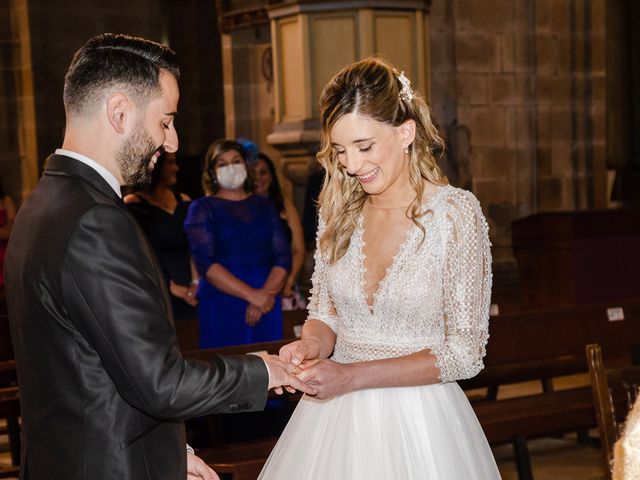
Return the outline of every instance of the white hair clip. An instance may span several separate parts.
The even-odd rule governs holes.
[[[411,87],[411,82],[405,75],[403,70],[398,77],[398,79],[402,85],[400,93],[400,98],[407,102],[411,102],[413,98],[414,93]]]

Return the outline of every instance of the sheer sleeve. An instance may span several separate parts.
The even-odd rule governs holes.
[[[445,256],[443,264],[443,286],[445,337],[444,343],[432,348],[432,353],[437,357],[436,364],[439,368],[441,381],[446,382],[473,377],[482,369],[488,335],[489,306],[492,280],[490,244],[488,234],[488,227],[478,202],[470,192],[462,192],[450,198],[445,218],[446,228],[446,237]]]
[[[200,277],[205,278],[207,271],[215,261],[215,237],[213,229],[213,220],[211,217],[211,213],[204,200],[202,199],[191,202],[184,225],[184,229],[188,239],[193,260]]]
[[[329,265],[327,255],[321,252],[319,246],[319,239],[324,229],[324,222],[320,216],[318,223],[318,227],[316,237],[316,249],[314,255],[314,271],[312,277],[312,286],[308,306],[308,319],[315,319],[323,321],[326,324],[336,333],[337,320],[335,309],[329,294],[327,275]]]
[[[287,271],[291,271],[292,259],[292,254],[291,245],[288,239],[284,226],[283,221],[280,217],[279,212],[270,202],[268,205],[270,222],[272,226],[272,239],[273,261],[273,266],[279,266]]]

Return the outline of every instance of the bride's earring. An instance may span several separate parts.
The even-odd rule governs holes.
[[[404,151],[405,154],[409,154],[409,146],[405,146],[403,151]]]

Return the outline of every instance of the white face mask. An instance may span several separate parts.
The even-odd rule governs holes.
[[[236,164],[232,164],[217,168],[216,173],[217,181],[222,188],[231,190],[236,189],[243,185],[247,177],[247,171],[245,165],[241,163]]]

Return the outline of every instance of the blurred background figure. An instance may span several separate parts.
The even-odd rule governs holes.
[[[201,279],[198,291],[198,309],[201,348],[207,348],[282,339],[282,313],[279,293],[285,284],[291,265],[291,246],[278,212],[268,198],[252,194],[253,182],[250,178],[243,146],[232,140],[218,140],[210,146],[205,156],[202,184],[207,195],[191,203],[184,226],[191,248],[192,256]]]
[[[169,289],[175,320],[195,319],[197,315],[195,308],[198,277],[190,257],[189,244],[183,226],[191,199],[185,194],[175,191],[174,187],[177,181],[178,168],[175,153],[164,153],[158,160],[153,170],[151,182],[148,187],[125,196],[124,200],[142,227],[155,251]]]
[[[4,260],[7,244],[11,231],[16,212],[15,205],[12,198],[6,194],[0,180],[0,288],[4,288]]]
[[[255,176],[255,183],[254,192],[258,195],[270,198],[280,215],[281,220],[288,238],[291,244],[292,254],[292,266],[282,291],[283,300],[282,304],[284,310],[299,309],[305,308],[306,304],[297,285],[297,278],[305,259],[305,241],[302,226],[299,215],[293,203],[288,199],[284,199],[273,162],[265,153],[258,153],[254,170]]]

